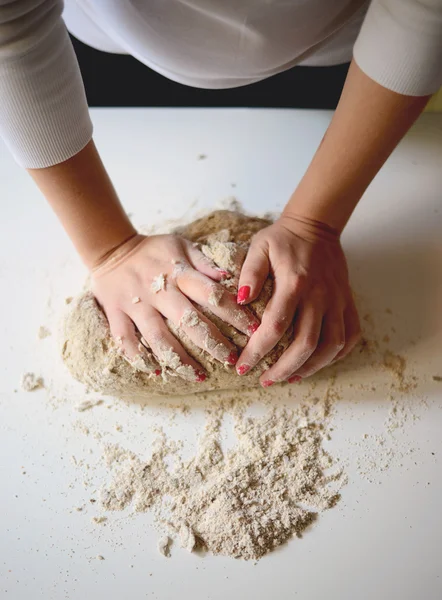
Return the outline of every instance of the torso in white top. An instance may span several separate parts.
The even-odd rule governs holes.
[[[369,3],[367,0],[65,0],[64,18],[68,28],[74,36],[89,45],[103,51],[130,54],[154,70],[175,81],[196,87],[211,88],[235,87],[261,80],[298,64],[323,66],[342,63],[351,60],[352,49]]]

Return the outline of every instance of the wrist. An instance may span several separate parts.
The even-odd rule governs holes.
[[[325,223],[320,221],[291,211],[286,207],[277,222],[282,226],[297,236],[309,242],[314,243],[319,241],[331,243],[339,243],[340,239],[340,232],[336,229],[331,227]]]
[[[142,242],[148,238],[144,235],[140,234],[136,232],[128,238],[124,240],[119,244],[110,249],[89,266],[92,276],[96,278],[117,267],[136,251]]]
[[[338,236],[341,234],[361,196],[352,194],[351,191],[331,181],[327,184],[318,184],[317,181],[323,178],[311,167],[298,186],[283,211],[283,215],[297,219],[318,223]]]

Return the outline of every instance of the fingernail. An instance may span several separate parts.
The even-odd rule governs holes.
[[[287,380],[289,384],[290,383],[297,383],[301,381],[303,377],[296,375],[292,377],[291,377]]]
[[[226,360],[227,363],[231,365],[235,365],[237,363],[238,359],[237,353],[234,351],[232,351],[229,355]]]
[[[206,375],[205,373],[201,371],[195,370],[196,380],[198,382],[202,382],[206,380]]]
[[[248,300],[250,293],[250,286],[241,286],[238,291],[237,296],[237,303],[240,304],[244,303]]]
[[[251,336],[252,336],[255,331],[259,328],[259,323],[254,323],[248,327],[248,335]]]
[[[237,372],[239,375],[243,375],[249,371],[250,370],[250,366],[246,364],[243,364],[237,367]]]
[[[228,271],[220,269],[217,269],[220,274],[221,274],[223,278],[230,278],[231,276],[231,275]]]
[[[156,376],[157,376],[161,375],[162,371],[160,369],[156,369],[158,370],[154,370],[156,371],[154,372]]]
[[[274,381],[270,380],[266,380],[261,383],[262,387],[269,387],[275,383]]]

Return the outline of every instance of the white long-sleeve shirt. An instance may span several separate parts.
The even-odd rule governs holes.
[[[67,0],[64,15],[62,0],[0,0],[0,134],[19,163],[28,168],[43,168],[66,160],[81,150],[91,140],[92,130],[82,80],[65,24],[77,38],[101,50],[130,54],[156,71],[176,81],[196,87],[213,88],[235,87],[258,81],[297,65],[330,65],[349,61],[353,53],[360,68],[379,84],[401,94],[423,96],[436,92],[442,83],[442,0],[320,0]]]

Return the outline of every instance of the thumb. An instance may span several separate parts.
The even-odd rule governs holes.
[[[242,305],[254,300],[258,296],[269,273],[270,266],[268,254],[265,248],[258,244],[252,242],[242,267],[239,279],[237,299],[237,303]]]

